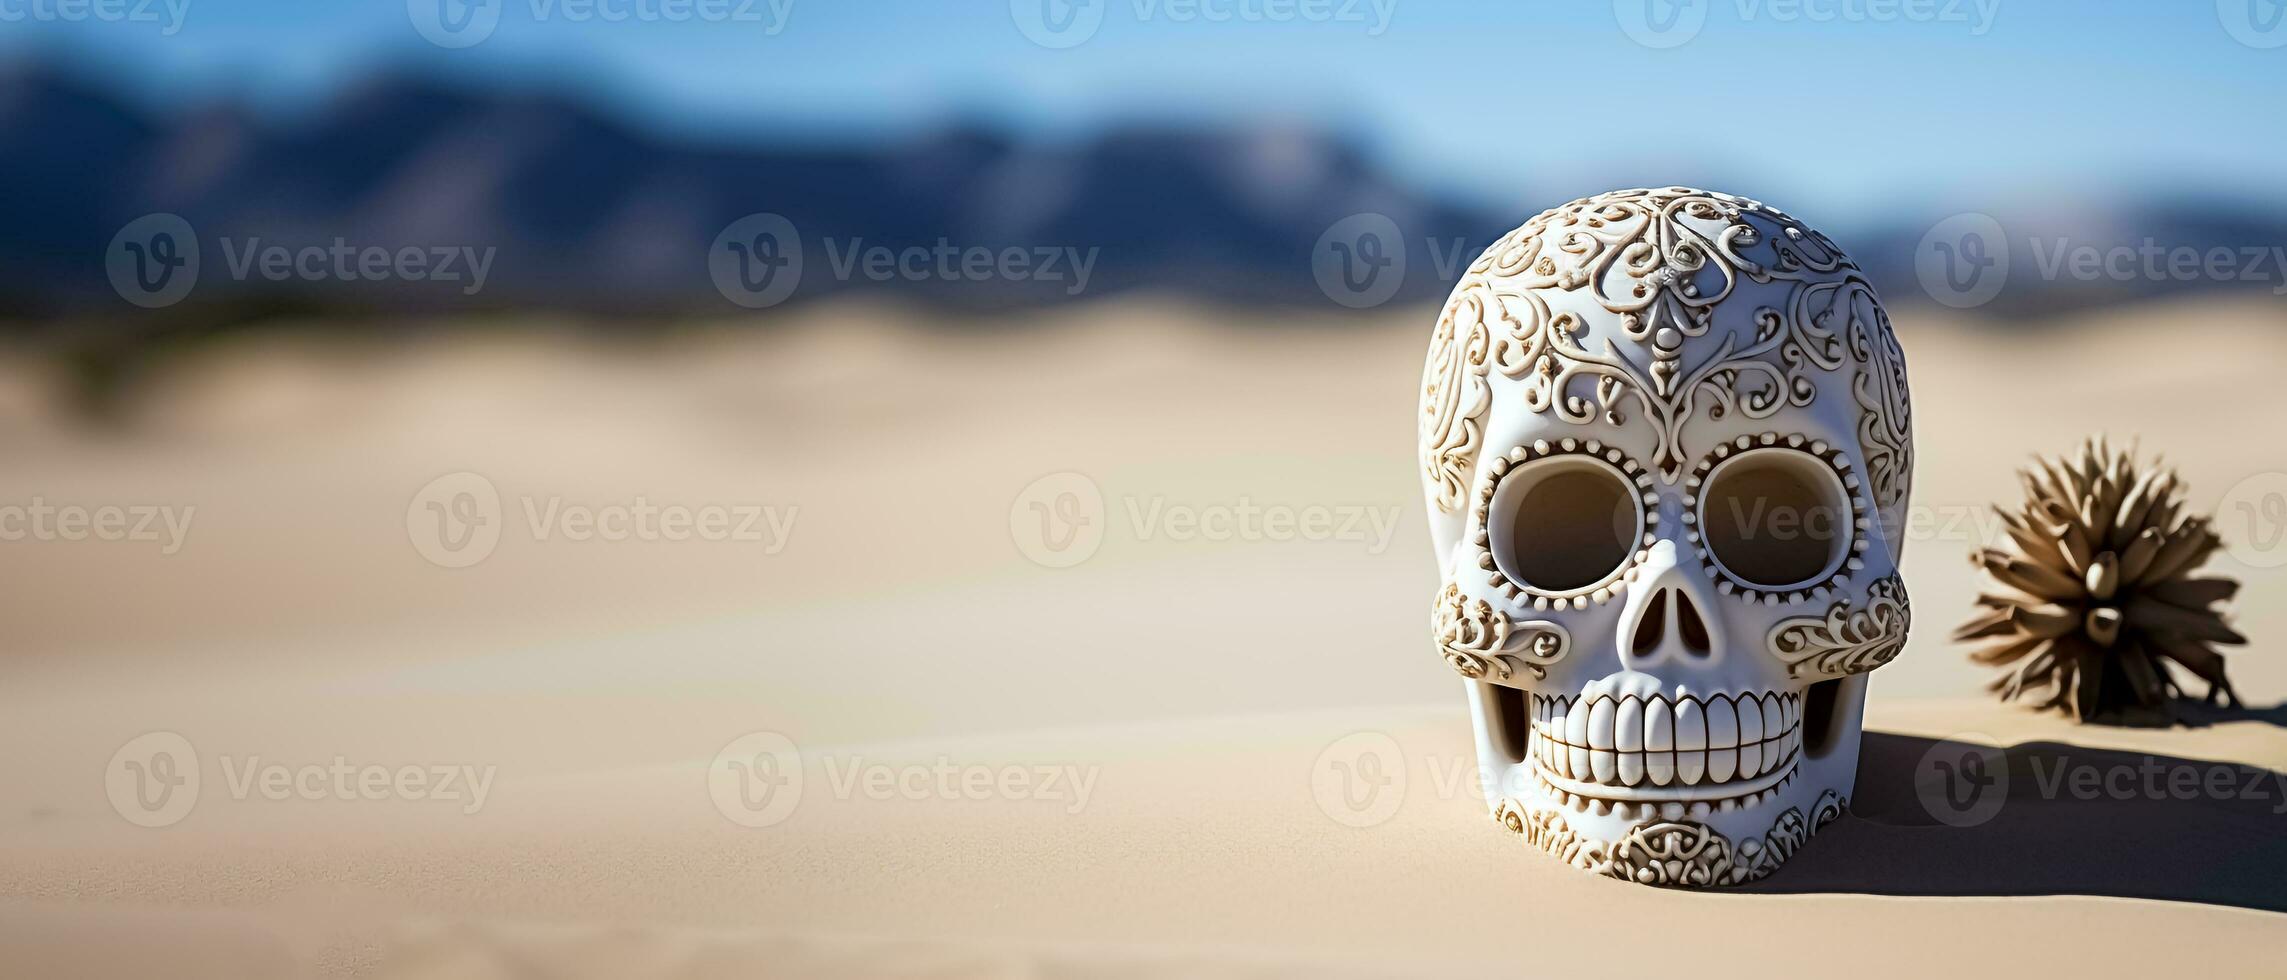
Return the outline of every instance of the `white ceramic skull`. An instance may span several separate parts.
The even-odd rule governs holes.
[[[1461,279],[1439,319],[1425,368],[1420,453],[1442,586],[1432,608],[1435,643],[1468,689],[1489,805],[1503,826],[1578,868],[1641,882],[1686,885],[1732,884],[1765,876],[1846,806],[1854,782],[1867,673],[1896,656],[1905,641],[1910,613],[1897,568],[1913,458],[1904,358],[1872,288],[1830,239],[1755,201],[1685,188],[1616,191],[1543,212],[1484,251]]]

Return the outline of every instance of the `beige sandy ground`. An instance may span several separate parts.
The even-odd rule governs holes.
[[[664,347],[621,347],[537,331],[378,349],[251,339],[163,375],[125,431],[87,432],[58,416],[52,376],[30,359],[0,364],[0,501],[196,507],[184,542],[19,540],[0,543],[8,642],[0,701],[0,974],[34,976],[1418,975],[1474,969],[1665,976],[1672,951],[1713,951],[1731,972],[1805,973],[1852,955],[1855,973],[2274,974],[2287,932],[2287,792],[2268,773],[2287,769],[2285,573],[2257,549],[2218,564],[2245,579],[2233,673],[2258,713],[2168,732],[2078,729],[1975,701],[1979,677],[1942,638],[1975,587],[1962,557],[2023,454],[2106,429],[2166,450],[2231,536],[2268,542],[2260,501],[2286,467],[2286,315],[2272,302],[2128,308],[2062,331],[2004,335],[1920,310],[1899,316],[1917,392],[1922,528],[1906,557],[1920,627],[1906,656],[1877,675],[1856,816],[1823,833],[1781,876],[1747,894],[1673,894],[1585,878],[1520,849],[1473,802],[1456,683],[1425,647],[1423,611],[1433,578],[1409,458],[1424,310],[1364,321],[1229,324],[1213,312],[1131,303],[1061,312],[1026,330],[919,331],[904,311],[844,307],[802,312],[769,336],[723,329]],[[535,537],[523,509],[627,503],[796,508],[786,541],[585,541]],[[231,787],[248,765],[332,763],[492,768],[483,806],[463,800],[273,799]],[[431,565],[409,540],[407,510],[433,477],[480,472],[505,500],[498,549],[468,569]],[[791,737],[805,757],[798,806],[772,827],[737,826],[710,796],[710,761],[737,736],[766,729]],[[1968,830],[1937,825],[1910,783],[1914,762],[1943,737],[2015,747],[2001,815]],[[151,730],[182,735],[203,779],[195,808],[163,829],[128,824],[105,794],[115,750]],[[1395,521],[1389,539],[1203,541],[1140,518],[1241,505],[1356,509]],[[1028,561],[1023,489],[1038,476],[1082,473],[1104,496],[1102,548],[1071,569]],[[1359,731],[1387,734],[1407,761],[1394,815],[1368,828],[1313,790],[1328,747]],[[2232,799],[2083,799],[2037,786],[2040,773],[2122,767],[2225,772]],[[940,766],[1067,772],[1055,798],[972,799],[961,789],[872,798],[864,773],[933,782]]]

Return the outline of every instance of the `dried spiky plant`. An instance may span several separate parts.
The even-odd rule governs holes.
[[[2170,663],[2207,682],[2206,703],[2238,706],[2215,644],[2245,643],[2213,606],[2233,597],[2239,584],[2225,577],[2192,578],[2192,573],[2222,544],[2204,516],[2182,516],[2182,484],[2174,472],[2155,463],[2140,470],[2132,448],[2115,453],[2100,439],[2084,444],[2077,460],[2036,458],[2036,467],[2021,472],[2027,499],[2021,514],[1997,508],[2014,549],[1978,549],[1971,560],[2004,588],[1978,596],[1979,614],[1954,633],[1955,639],[1991,641],[1970,656],[1979,664],[2010,668],[1989,686],[2005,700],[2038,699],[2042,709],[2063,709],[2082,721],[2147,717],[2166,713],[2173,699],[2184,696],[2169,668]]]

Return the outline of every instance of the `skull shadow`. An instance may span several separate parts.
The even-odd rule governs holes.
[[[2084,895],[2181,901],[2287,913],[2287,774],[2238,763],[2089,748],[2047,740],[1995,748],[1868,730],[1863,738],[1852,817],[1829,826],[1779,873],[1738,890],[1766,894],[1842,892],[1906,896]],[[2287,706],[2215,717],[2214,722],[2287,724]]]

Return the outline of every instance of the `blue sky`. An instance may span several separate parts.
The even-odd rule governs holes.
[[[1621,24],[1648,16],[1636,0],[1083,0],[1100,20],[1076,47],[1044,48],[1018,26],[1058,0],[492,0],[500,20],[480,44],[448,50],[415,29],[421,10],[467,0],[181,0],[181,29],[167,35],[167,0],[103,0],[150,7],[154,21],[61,20],[38,13],[59,0],[0,0],[0,51],[56,57],[94,70],[157,104],[231,97],[290,112],[376,70],[409,67],[490,85],[576,89],[646,127],[740,137],[871,138],[970,117],[1046,139],[1070,138],[1119,121],[1302,122],[1352,134],[1399,173],[1498,204],[1710,172],[1791,210],[1863,218],[1902,204],[1955,207],[2017,195],[2073,198],[2118,190],[2253,198],[2283,208],[2287,47],[2287,24],[2261,31],[2282,0],[1698,0],[1680,10],[1689,40],[1665,49],[1639,43]],[[615,22],[587,3],[632,15]]]

